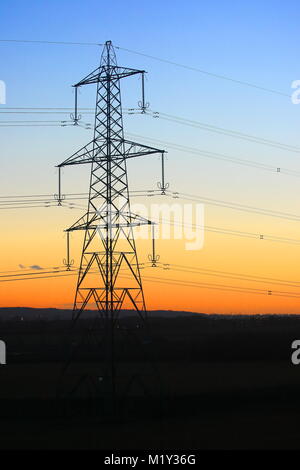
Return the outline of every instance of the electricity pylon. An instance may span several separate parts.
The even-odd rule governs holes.
[[[73,322],[77,321],[87,308],[95,307],[103,322],[103,337],[105,369],[100,380],[105,381],[107,393],[114,395],[116,391],[116,380],[114,351],[115,343],[115,333],[120,312],[123,308],[130,308],[135,310],[144,323],[146,319],[146,308],[134,236],[134,227],[152,223],[148,220],[131,212],[127,172],[127,159],[158,153],[163,155],[164,151],[128,140],[124,138],[120,85],[120,80],[127,77],[140,74],[144,77],[145,70],[137,70],[118,66],[115,53],[111,41],[107,41],[103,50],[99,67],[75,85],[75,90],[84,85],[97,84],[94,139],[58,166],[59,170],[64,166],[90,164],[91,170],[87,212],[69,228],[67,232],[84,230],[84,238],[73,311]],[[145,107],[143,90],[143,100],[140,106],[142,113]]]

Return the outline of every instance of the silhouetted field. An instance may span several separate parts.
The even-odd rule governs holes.
[[[199,316],[186,314],[178,317],[172,314],[163,318],[150,314],[150,334],[144,331],[134,317],[121,317],[115,340],[118,386],[122,385],[122,379],[140,370],[146,377],[146,391],[141,387],[132,388],[123,401],[118,399],[118,412],[112,419],[109,413],[102,413],[106,406],[101,400],[81,398],[62,400],[56,395],[63,366],[69,354],[71,341],[79,344],[72,364],[74,376],[86,374],[97,377],[101,358],[98,347],[91,340],[79,341],[92,331],[101,334],[101,329],[92,317],[81,322],[73,335],[68,320],[34,319],[22,322],[19,317],[0,322],[0,337],[7,343],[7,365],[0,367],[0,415],[2,424],[0,438],[0,448],[101,448],[105,449],[126,448],[194,449],[229,448],[300,448],[300,431],[298,426],[300,386],[300,368],[291,364],[291,343],[300,337],[300,316]]]

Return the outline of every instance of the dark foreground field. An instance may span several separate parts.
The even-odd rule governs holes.
[[[128,377],[138,370],[145,374],[146,389],[132,388],[121,403],[117,403],[118,411],[112,419],[104,400],[77,398],[64,400],[56,396],[63,363],[68,354],[68,320],[34,319],[27,321],[16,318],[0,322],[0,336],[7,344],[7,365],[0,367],[0,448],[61,449],[133,449],[271,449],[300,448],[300,368],[291,364],[291,342],[300,337],[300,317],[227,317],[185,316],[177,318],[171,315],[164,318],[153,317],[150,321],[151,335],[140,349],[135,340],[122,342],[121,336],[116,339],[117,371],[119,377]],[[98,369],[97,352],[88,340],[82,347],[73,365],[71,376],[96,375]],[[135,318],[122,318],[121,329],[130,331],[130,338],[137,336]],[[81,324],[81,330],[90,331],[92,324],[90,319]],[[150,361],[145,362],[145,350]]]

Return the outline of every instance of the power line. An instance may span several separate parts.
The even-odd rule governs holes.
[[[65,115],[70,113],[68,112],[71,112],[71,108],[70,111],[1,111],[2,108],[0,108],[0,115],[3,114],[31,114],[29,115],[36,114],[41,115],[41,114],[45,115],[52,114],[58,115],[56,114],[61,114]],[[91,111],[80,111],[80,113],[85,115],[86,114],[92,115],[95,114]]]
[[[169,268],[176,271],[190,273],[220,277],[243,280],[250,282],[254,282],[263,283],[270,282],[275,285],[284,285],[290,287],[300,287],[300,282],[268,277],[251,275],[238,273],[234,273],[225,271],[215,270],[204,268],[200,268],[188,266],[184,266],[175,264],[165,264],[158,262],[158,263],[163,270]]]
[[[270,241],[289,244],[298,245],[300,244],[300,240],[283,237],[259,233],[245,232],[234,230],[215,227],[209,226],[204,226],[205,231],[209,231],[210,232],[236,236],[244,238],[248,238],[257,239],[265,241]]]
[[[261,232],[249,232],[207,225],[191,224],[184,222],[178,222],[163,218],[155,222],[158,223],[163,222],[175,226],[190,227],[202,229],[208,232],[238,237],[254,239],[258,239],[262,241],[270,241],[288,244],[298,245],[300,244],[300,240],[268,234]],[[36,198],[44,197],[53,198],[53,194],[34,194],[31,195],[0,196],[0,210],[6,207],[2,206],[9,206],[8,208],[26,208],[29,204],[29,208],[34,207],[56,207],[57,201],[54,199],[50,200],[48,199],[42,200]],[[131,196],[161,196],[159,189],[158,190],[130,191]],[[66,197],[65,201],[82,200],[86,200],[88,193],[68,193],[64,195]],[[180,193],[176,193],[169,192],[176,198]],[[76,208],[85,209],[85,206],[76,206]],[[35,200],[31,200],[32,197],[37,199]],[[32,203],[39,204],[33,206]],[[4,200],[8,198],[8,202]],[[66,207],[70,207],[67,204]]]
[[[235,203],[229,203],[212,199],[201,197],[196,198],[192,196],[179,195],[182,193],[173,193],[169,194],[169,190],[167,195],[171,195],[173,198],[178,199],[179,197],[186,200],[198,202],[204,202],[207,204],[223,207],[244,212],[255,213],[262,215],[290,220],[293,221],[300,221],[300,216],[292,214],[280,212],[273,211],[266,209],[262,209],[244,205],[240,205]],[[74,207],[81,209],[85,209],[85,207],[74,203]],[[188,225],[193,226],[193,223]],[[173,223],[176,224],[176,221]]]
[[[32,273],[26,273],[22,274],[22,277],[33,276],[40,276],[46,274],[52,274],[61,273],[67,271],[64,269],[62,270],[58,270],[46,271],[41,272],[39,271]],[[14,274],[0,275],[0,278],[5,278],[20,277],[21,273],[17,274]]]
[[[300,171],[285,168],[281,166],[277,167],[254,161],[241,159],[234,157],[218,153],[186,146],[174,143],[142,136],[135,134],[128,134],[128,136],[134,138],[141,138],[146,141],[166,146],[167,148],[171,148],[176,150],[181,151],[187,152],[191,154],[198,155],[205,158],[209,158],[232,163],[244,166],[251,167],[263,170],[270,171],[277,174],[284,174],[290,176],[300,177]]]
[[[296,153],[300,153],[300,147],[293,146],[275,141],[268,139],[263,138],[252,135],[229,129],[223,128],[213,125],[202,122],[196,121],[173,115],[156,111],[146,111],[145,114],[154,118],[160,118],[172,122],[185,125],[196,128],[232,137],[260,144]]]
[[[69,125],[67,124],[1,124],[0,122],[0,127],[7,128],[12,128],[19,127],[17,128],[28,127],[65,127]]]
[[[0,283],[8,282],[23,281],[32,280],[36,280],[52,278],[57,278],[71,276],[77,275],[77,273],[72,273],[74,274],[64,274],[44,276],[36,277],[32,277],[15,279],[2,279],[1,278]]]
[[[161,112],[148,110],[145,114],[154,117],[181,124],[224,135],[276,148],[296,153],[300,153],[300,147],[294,146],[252,135],[229,129],[223,128],[206,123],[193,120]],[[0,108],[0,114],[10,113],[17,114],[35,114],[33,113],[42,114],[58,114],[59,112],[62,114],[68,114],[68,111],[72,111],[74,108]],[[264,165],[257,162],[251,163],[251,162],[226,156],[221,154],[214,154],[213,152],[203,151],[199,151],[206,156],[211,155],[211,158],[216,158],[229,160],[229,159],[233,160],[237,163],[247,165],[256,165],[263,168]],[[123,112],[126,114],[133,114],[133,111],[140,113],[140,109],[130,108],[124,108]],[[92,108],[80,108],[80,111],[84,114],[93,114]],[[191,153],[195,152],[196,149],[188,148]],[[290,170],[282,168],[283,172],[289,172]],[[168,142],[167,145],[180,146]],[[69,125],[73,125],[72,120]],[[273,167],[265,168],[266,169],[270,169]],[[3,109],[6,111],[1,111]]]
[[[53,201],[53,203],[36,204],[30,205],[24,204],[18,205],[14,205],[2,207],[0,207],[0,210],[4,210],[23,209],[42,208],[57,208],[57,202]],[[83,207],[78,207],[73,203],[64,203],[64,207],[69,209],[78,208],[83,209]]]
[[[56,205],[45,205],[42,204],[38,205],[30,205],[32,206],[26,205],[19,206],[5,207],[1,207],[0,210],[5,210],[20,209],[24,209],[41,208],[45,208],[56,207]]]
[[[241,80],[236,79],[232,77],[226,75],[214,73],[197,67],[191,66],[170,60],[151,55],[144,53],[119,46],[115,46],[117,49],[145,57],[164,63],[199,73],[215,78],[256,89],[281,96],[290,97],[290,95],[281,91],[273,89],[256,84]],[[57,41],[34,40],[14,39],[0,39],[0,43],[31,44],[65,45],[95,46],[103,46],[103,43],[83,42]]]
[[[14,270],[0,271],[0,274],[4,274],[19,273],[21,276],[23,272],[31,271],[35,271],[36,269],[29,267],[28,268],[24,267],[25,268],[19,268],[18,270]],[[57,270],[64,266],[59,266],[55,267],[51,266],[53,267],[38,267],[39,271],[51,270]]]
[[[3,107],[1,106],[0,110],[9,111],[31,111],[29,110],[36,111],[48,111],[46,110],[53,111],[63,111],[61,110],[69,111],[73,111],[75,107]],[[93,111],[94,109],[95,108],[87,107],[78,107],[78,111],[85,111],[83,110]],[[126,109],[128,108],[123,108]]]
[[[210,283],[201,283],[190,281],[186,281],[175,279],[166,279],[161,277],[151,276],[147,276],[143,279],[153,282],[157,282],[165,284],[174,285],[185,287],[190,287],[214,289],[233,292],[256,294],[292,298],[300,298],[300,294],[287,291],[282,291],[253,288]],[[57,271],[53,271],[54,274],[44,276],[48,273],[39,273],[43,275],[31,277],[32,273],[24,274],[22,278],[17,275],[12,279],[7,279],[8,275],[4,279],[0,279],[0,282],[10,282],[54,278],[64,277],[77,275],[77,271],[69,274],[57,274]],[[119,277],[123,279],[128,279],[128,276],[121,276]],[[293,285],[290,287],[299,287]],[[250,279],[242,279],[246,281]],[[65,272],[64,270],[59,272]]]
[[[144,279],[148,281],[156,283],[173,285],[185,287],[189,287],[210,289],[226,291],[259,295],[265,295],[278,297],[295,298],[300,298],[300,294],[296,293],[295,294],[287,291],[277,291],[264,289],[239,287],[240,286],[233,286],[221,284],[205,283],[188,282],[180,280],[167,280],[161,277],[145,276]],[[5,282],[13,282],[20,281],[35,280],[73,276],[78,275],[75,272],[70,274],[64,274],[35,277],[7,279],[1,279],[0,283]],[[129,277],[120,275],[120,278],[125,279],[129,279]]]
[[[53,194],[34,194],[30,195],[26,194],[27,195],[16,195],[0,196],[0,199],[13,199],[30,198],[47,197],[53,197]],[[72,195],[87,195],[87,193],[72,193]]]
[[[34,113],[44,112],[55,113],[63,111],[65,113],[71,112],[74,111],[74,107],[5,107],[1,106],[0,110],[0,114],[5,114],[10,112],[14,112],[17,114],[23,114],[23,112]],[[90,107],[78,107],[77,110],[81,112],[90,112],[94,114],[94,108]],[[122,108],[123,112],[141,111],[140,110],[139,108]]]
[[[169,224],[175,226],[187,227],[203,229],[205,231],[214,233],[240,237],[245,238],[258,239],[262,241],[270,241],[283,243],[295,245],[300,245],[300,240],[266,234],[250,232],[245,232],[236,230],[210,226],[205,225],[193,224],[194,223],[189,224],[184,222],[180,222],[172,221],[167,219],[161,218],[160,220],[156,220],[155,223],[159,224],[160,222]]]
[[[12,201],[8,201],[8,203],[22,202],[22,199],[30,199],[30,202],[35,199],[39,202],[56,202],[56,200],[53,200],[54,194],[34,194],[30,195],[16,195],[0,196],[0,200],[4,199],[14,200]],[[85,200],[89,193],[86,192],[82,193],[67,193],[63,195],[67,200]],[[155,190],[139,190],[129,191],[130,194],[135,195],[141,195],[146,196],[153,193],[157,194],[161,192],[159,189]],[[0,204],[6,204],[5,200],[4,202],[0,202]],[[39,198],[48,198],[46,199],[37,199]],[[51,198],[51,201],[48,200]]]
[[[0,39],[0,42],[5,43],[24,43],[39,44],[43,44],[64,45],[73,45],[92,46],[103,46],[103,44],[99,43],[79,42],[58,41],[54,41],[36,40],[13,39],[12,39]]]
[[[53,120],[14,120],[4,121],[0,120],[0,125],[1,127],[6,126],[8,125],[13,127],[18,126],[21,124],[26,126],[37,125],[37,124],[42,125],[48,126],[49,125],[56,125],[60,126],[73,125],[72,121],[68,121],[64,120],[65,121]]]
[[[173,198],[177,199],[179,198],[192,201],[199,202],[203,202],[211,205],[218,206],[240,211],[245,212],[255,213],[272,217],[281,218],[294,221],[300,221],[300,216],[293,214],[265,209],[257,207],[219,200],[200,196],[190,195],[185,193],[173,192],[167,190],[166,193]]]
[[[0,202],[0,206],[21,205],[26,205],[35,203],[39,203],[50,204],[55,202],[54,200],[50,201],[48,200],[42,201],[44,200],[36,200],[18,201],[11,201],[11,200],[8,202]]]
[[[290,97],[290,95],[283,92],[265,87],[252,83],[240,80],[235,79],[231,77],[225,75],[213,73],[206,70],[191,66],[155,56],[133,50],[121,47],[120,45],[115,47],[119,49],[131,53],[145,57],[164,63],[196,72],[210,76],[214,78],[220,79],[235,83],[241,85],[264,91],[278,95],[288,97]]]
[[[225,290],[232,292],[236,292],[254,294],[258,294],[271,296],[275,296],[295,298],[300,298],[300,293],[293,293],[286,291],[278,291],[263,289],[253,288],[249,288],[237,286],[233,286],[221,284],[207,283],[200,283],[188,281],[176,280],[166,280],[160,277],[146,277],[145,275],[144,279],[152,282],[156,282],[181,286],[186,287],[206,288],[210,289]]]
[[[161,277],[148,276],[144,276],[143,279],[148,280],[146,281],[157,283],[169,285],[179,286],[186,287],[201,288],[217,290],[250,294],[279,297],[294,298],[300,298],[300,294],[296,293],[292,293],[285,291],[278,291],[263,289],[253,288],[249,288],[237,286],[233,286],[221,284],[207,283],[201,283],[191,282],[179,280],[166,279]]]

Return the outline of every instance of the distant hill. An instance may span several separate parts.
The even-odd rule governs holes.
[[[41,308],[19,307],[5,307],[0,309],[0,321],[19,320],[27,321],[40,320],[67,320],[72,318],[72,309]],[[155,310],[153,311],[148,311],[148,315],[152,317],[171,318],[180,317],[201,316],[206,315],[200,313],[180,311],[164,310]],[[120,313],[120,317],[129,317],[137,315],[136,310],[124,310]],[[96,310],[84,310],[84,318],[93,318],[96,314]]]
[[[211,314],[186,311],[166,310],[151,310],[147,312],[149,318],[171,318],[186,318],[190,317],[214,320],[246,320],[251,321],[251,320],[292,319],[300,319],[300,315],[294,314],[252,314],[245,315],[241,314]],[[70,320],[72,316],[72,309],[41,308],[18,307],[4,307],[0,309],[0,321],[9,321],[14,320],[29,321],[42,320],[47,321]],[[134,310],[122,310],[119,316],[122,318],[136,316],[137,312]],[[96,310],[85,310],[82,318],[88,319],[96,316]]]

